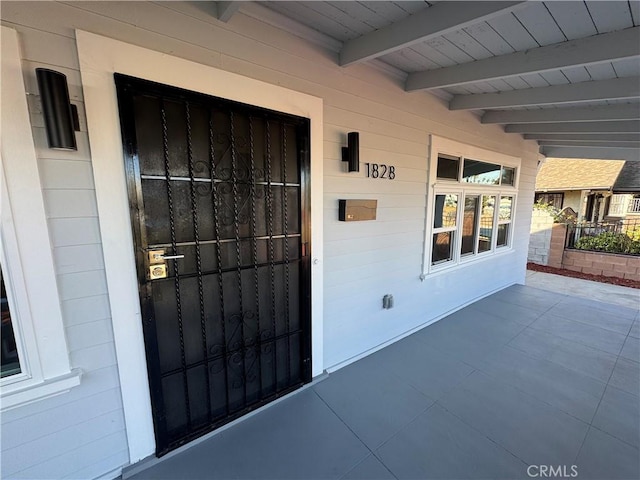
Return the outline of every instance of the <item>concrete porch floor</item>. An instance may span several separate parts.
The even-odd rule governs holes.
[[[637,309],[640,304],[640,290],[628,287],[570,277],[535,271],[527,270],[525,285],[570,296],[587,298],[601,302],[624,306],[633,309]]]
[[[564,475],[571,476],[574,465],[579,479],[638,479],[640,459],[640,315],[637,302],[633,308],[555,293],[528,286],[515,285],[483,299],[410,336],[332,374],[328,378],[182,452],[176,454],[131,477],[135,479],[459,479],[475,478],[500,479],[530,478],[528,474],[540,477],[540,466],[564,467]]]

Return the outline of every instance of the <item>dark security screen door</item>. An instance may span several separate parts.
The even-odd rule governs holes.
[[[116,74],[116,81],[121,121],[151,395],[158,456],[310,381],[310,303],[308,166],[309,120]]]

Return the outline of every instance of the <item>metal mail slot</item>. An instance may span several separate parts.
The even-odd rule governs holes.
[[[377,205],[377,200],[355,199],[342,200],[342,198],[339,202],[339,221],[361,221],[374,220],[376,219]]]

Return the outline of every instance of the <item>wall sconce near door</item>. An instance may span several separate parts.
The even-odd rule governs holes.
[[[348,172],[359,172],[359,132],[348,132],[348,147],[342,147],[342,160],[348,162]]]
[[[79,130],[78,123],[77,109],[70,102],[69,94],[66,76],[59,72],[43,68],[36,68],[36,74],[41,100],[49,148],[65,150],[77,150],[75,130]]]

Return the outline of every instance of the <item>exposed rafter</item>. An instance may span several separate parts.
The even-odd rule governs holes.
[[[606,105],[594,107],[565,108],[553,109],[527,110],[500,110],[488,111],[482,116],[481,123],[486,124],[542,123],[553,122],[581,122],[600,121],[629,120],[640,119],[640,104],[634,104]]]
[[[416,43],[424,41],[509,12],[524,5],[524,1],[466,1],[464,2],[441,2],[385,27],[348,41],[344,45],[340,53],[340,65],[344,66],[378,57],[409,46]]]
[[[607,141],[608,142],[640,142],[640,133],[610,134],[588,134],[584,133],[580,134],[542,133],[535,134],[524,134],[524,140],[531,140],[548,141],[561,140],[567,142],[573,142],[587,145],[591,142]]]
[[[410,73],[407,79],[405,89],[409,91],[425,89],[442,88],[527,74],[539,73],[574,66],[587,65],[640,56],[640,27],[633,27],[625,30],[603,34],[494,57],[439,69]]]
[[[607,147],[579,147],[557,146],[551,147],[541,147],[541,153],[547,157],[564,158],[606,159],[610,159],[634,161],[640,161],[640,149]]]
[[[454,95],[449,104],[449,110],[492,109],[510,107],[555,104],[603,100],[636,98],[640,97],[640,77],[627,77],[607,80],[583,82],[572,84],[517,90],[481,94],[461,95]]]
[[[217,13],[217,19],[223,22],[228,22],[235,13],[240,9],[242,2],[238,1],[217,1],[216,3]]]
[[[576,147],[574,146],[582,147],[582,146],[598,148],[610,147],[617,148],[633,148],[637,149],[640,148],[640,142],[591,142],[587,144],[582,144],[573,142],[569,142],[560,140],[554,140],[552,141],[539,141],[538,143],[540,147],[547,146],[569,146]]]
[[[505,132],[510,133],[612,133],[629,133],[640,132],[640,121],[630,120],[625,121],[588,122],[564,123],[543,123],[521,124],[506,125]]]

